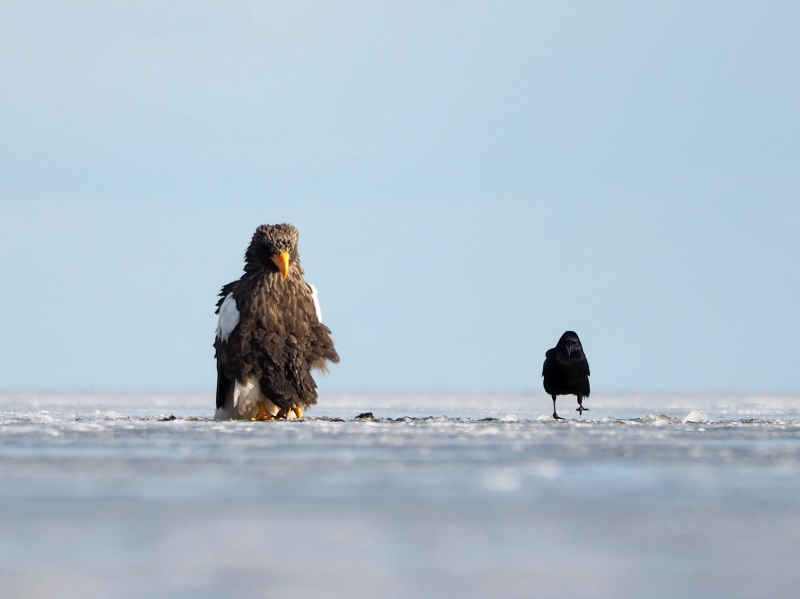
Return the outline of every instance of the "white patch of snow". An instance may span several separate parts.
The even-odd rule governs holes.
[[[680,422],[680,420],[666,415],[659,415],[651,414],[643,417],[642,419],[642,423],[655,425],[660,426],[668,425],[672,423]]]
[[[708,415],[706,411],[700,410],[692,410],[683,420],[684,423],[706,423],[708,419]]]
[[[481,483],[484,488],[488,490],[503,492],[507,492],[514,491],[520,488],[522,482],[520,474],[514,468],[498,468],[487,471],[482,478]]]
[[[562,473],[562,466],[558,461],[552,460],[543,460],[533,466],[533,474],[543,478],[552,479],[558,478]]]

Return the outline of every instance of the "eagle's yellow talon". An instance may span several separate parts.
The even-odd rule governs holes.
[[[258,414],[252,420],[257,421],[274,420],[276,418],[270,414],[266,409],[262,401],[257,403],[258,409]]]
[[[302,418],[304,413],[303,414],[303,409],[299,407],[297,407],[293,409],[293,410],[297,418]]]

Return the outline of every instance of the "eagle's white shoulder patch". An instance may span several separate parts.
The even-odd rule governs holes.
[[[219,319],[218,326],[216,330],[216,337],[226,342],[232,332],[236,327],[240,320],[240,314],[235,300],[231,292],[225,298],[219,309]]]
[[[317,291],[315,287],[309,283],[307,283],[311,291],[312,298],[314,305],[316,315],[320,323],[322,322],[322,314]]]

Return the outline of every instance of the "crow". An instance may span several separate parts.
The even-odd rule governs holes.
[[[581,414],[590,409],[583,407],[583,399],[589,396],[590,392],[589,377],[590,373],[589,366],[580,341],[576,333],[572,331],[567,331],[560,338],[555,348],[549,349],[546,353],[546,358],[543,365],[543,385],[546,392],[552,396],[554,410],[552,418],[561,419],[556,412],[556,395],[576,395],[579,406],[576,410]]]

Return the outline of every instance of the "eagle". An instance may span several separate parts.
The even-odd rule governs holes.
[[[310,370],[318,369],[326,373],[328,362],[338,363],[339,359],[329,328],[322,323],[316,289],[305,281],[298,253],[299,230],[291,224],[259,225],[245,253],[244,275],[222,287],[216,309],[219,319],[214,342],[217,371],[216,408],[215,419],[237,419],[270,420],[278,418],[301,418],[307,407],[317,403],[317,387]]]
[[[543,385],[546,392],[552,396],[554,410],[552,418],[561,419],[556,412],[556,396],[576,394],[579,408],[575,409],[582,415],[583,411],[589,411],[582,403],[584,398],[589,396],[590,392],[589,376],[590,374],[589,365],[577,334],[572,331],[567,331],[560,338],[555,348],[549,349],[546,353],[546,358],[543,365]]]

